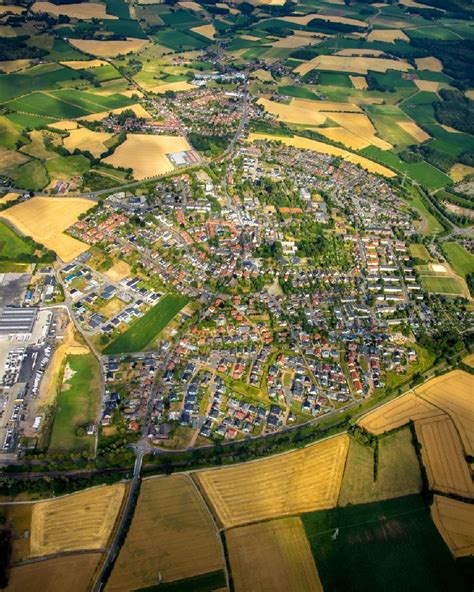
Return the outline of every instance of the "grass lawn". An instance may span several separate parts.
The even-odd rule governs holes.
[[[22,255],[31,255],[34,251],[34,246],[25,241],[22,237],[16,234],[7,224],[0,222],[0,259],[7,257],[10,259],[14,259]]]
[[[187,297],[174,294],[167,294],[151,309],[146,314],[131,325],[128,329],[105,348],[104,353],[108,354],[125,353],[145,350],[174,317],[189,301]]]
[[[443,233],[443,227],[437,219],[427,208],[424,201],[419,194],[414,193],[410,196],[407,196],[406,201],[411,207],[417,210],[424,221],[424,225],[421,233],[425,236]]]
[[[46,167],[51,178],[52,179],[58,179],[67,180],[74,176],[84,174],[90,167],[89,159],[82,155],[78,155],[76,156],[60,156],[46,161]]]
[[[448,260],[457,274],[463,277],[470,273],[474,273],[474,256],[463,247],[457,243],[449,242],[451,243],[444,243],[442,247]]]
[[[17,187],[21,189],[37,191],[44,188],[49,182],[49,177],[43,163],[38,160],[34,159],[18,167],[14,172],[9,175],[12,179]]]
[[[284,95],[306,99],[312,99],[317,100],[317,96],[313,92],[308,89],[304,87],[290,86],[283,86],[278,88],[278,92]]]
[[[100,401],[101,381],[99,364],[92,354],[72,355],[67,356],[66,374],[66,379],[57,398],[57,406],[50,441],[49,452],[93,451],[94,437],[85,435],[81,436],[76,435],[77,428],[95,422]]]
[[[325,590],[350,592],[373,590],[388,592],[406,590],[412,592],[447,592],[451,590],[461,591],[469,589],[458,571],[454,560],[431,519],[420,495],[412,495],[381,502],[346,507],[304,514],[302,520],[315,558],[322,584]]]
[[[421,275],[420,280],[423,288],[428,292],[430,292],[448,295],[462,295],[462,291],[457,280],[453,277],[447,277],[439,275]]]
[[[409,365],[407,372],[401,374],[393,372],[387,372],[385,378],[385,383],[387,388],[394,388],[408,382],[415,373],[422,373],[429,369],[433,364],[434,360],[434,356],[428,352],[425,348],[417,345],[413,345],[413,349],[415,349],[417,353],[417,361]]]
[[[409,251],[411,256],[418,259],[425,261],[432,261],[432,258],[427,249],[423,244],[415,243],[409,245]]]

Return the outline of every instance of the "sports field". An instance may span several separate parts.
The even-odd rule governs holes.
[[[430,487],[437,491],[454,494],[468,498],[474,498],[474,489],[468,464],[466,460],[459,436],[452,421],[449,417],[439,417],[415,422],[417,436],[420,442],[423,462],[427,472]]]
[[[159,573],[164,584],[170,582],[223,569],[223,556],[217,532],[207,510],[190,478],[180,475],[145,479],[142,483],[136,509],[124,544],[105,588],[106,592],[128,592],[157,584]]]
[[[310,547],[300,518],[285,518],[231,529],[226,532],[226,540],[235,592],[263,591],[286,592],[322,592],[322,588]]]
[[[474,555],[474,504],[469,504],[442,496],[435,495],[431,510],[433,520],[446,543],[455,557]]]
[[[56,404],[56,409],[50,443],[49,452],[55,452],[92,451],[94,444],[94,437],[85,435],[86,427],[90,424],[96,424],[98,409],[100,402],[100,386],[101,382],[99,365],[95,357],[91,354],[84,355],[67,355],[64,373],[64,381],[58,394]]]
[[[34,589],[51,592],[85,592],[88,588],[102,555],[98,552],[78,555],[70,555],[22,565],[11,569],[9,575],[8,592],[24,592],[31,589],[34,582]]]
[[[209,500],[216,515],[225,528],[251,522],[313,510],[335,506],[338,498],[349,442],[348,436],[342,435],[315,444],[304,449],[253,462],[218,469],[196,472],[193,476]]]
[[[419,492],[421,488],[421,476],[417,457],[411,441],[411,431],[406,428],[380,440],[379,445],[377,479],[374,481],[374,450],[351,439],[350,447],[339,498],[338,505],[357,504],[383,500]]]
[[[184,306],[189,302],[188,298],[184,296],[175,294],[167,294],[152,308],[142,317],[131,325],[126,331],[115,339],[112,343],[108,345],[104,351],[105,354],[125,353],[139,351],[144,351],[146,347],[151,345],[158,335]]]
[[[456,570],[455,562],[430,518],[421,498],[417,494],[376,503],[352,506],[307,514],[301,516],[310,543],[324,590],[382,590],[386,592],[399,592],[406,589],[412,592],[467,590]]]
[[[103,162],[119,167],[132,168],[134,177],[140,180],[164,174],[171,171],[175,168],[172,162],[167,157],[168,154],[182,151],[188,151],[192,148],[184,137],[176,136],[163,136],[139,134],[129,134],[125,142],[118,147],[112,155],[106,158]]]
[[[445,412],[451,417],[460,435],[466,454],[474,456],[474,406],[473,402],[474,386],[474,376],[461,370],[455,370],[446,374],[432,379],[421,386],[415,389],[416,394]]]
[[[417,396],[413,391],[409,392],[381,406],[362,417],[358,422],[359,425],[375,435],[379,435],[404,425],[411,421],[419,420],[439,416],[444,416],[444,412],[438,408]]]
[[[30,236],[36,241],[55,251],[64,262],[69,262],[83,252],[87,250],[88,246],[74,238],[67,236],[63,231],[77,221],[78,216],[94,206],[93,202],[80,198],[61,198],[35,197],[16,205],[1,213],[1,217],[6,219],[24,234]]]
[[[83,549],[99,549],[106,546],[120,509],[125,490],[125,484],[119,483],[114,485],[97,487],[77,493],[58,498],[35,503],[33,508],[31,524],[30,554],[32,557]]]

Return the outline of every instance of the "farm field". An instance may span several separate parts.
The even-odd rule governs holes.
[[[472,400],[474,389],[474,376],[461,370],[455,370],[453,371],[432,379],[421,386],[414,389],[417,395],[447,413],[453,421],[460,435],[466,454],[474,456],[474,409]]]
[[[98,487],[55,499],[34,503],[31,522],[30,553],[32,557],[83,549],[100,549],[106,546],[119,512],[125,491],[125,484],[121,483],[113,485]]]
[[[19,259],[22,256],[28,256],[34,254],[34,246],[26,241],[12,230],[6,223],[0,221],[0,260],[7,258],[13,260]]]
[[[431,510],[432,517],[441,535],[455,557],[469,556],[474,554],[474,506],[463,502],[435,494]]]
[[[117,19],[117,17],[113,15],[107,14],[105,4],[91,2],[87,3],[74,3],[68,4],[64,7],[60,7],[53,3],[45,1],[37,1],[32,5],[31,10],[36,13],[40,13],[44,12],[55,16],[64,15],[70,18],[73,18],[85,20],[92,20],[93,18],[102,19]]]
[[[351,438],[351,441],[338,503],[341,506],[379,501],[419,492],[421,488],[421,476],[417,457],[411,441],[411,431],[406,428],[379,440],[379,455],[376,481],[374,478],[374,450],[359,443]]]
[[[468,589],[457,571],[455,562],[428,514],[420,496],[413,495],[380,502],[339,508],[302,515],[302,521],[316,561],[323,588],[329,590],[364,590],[369,582],[372,589],[397,592],[401,590],[410,590],[414,592],[460,590]]]
[[[64,230],[76,222],[80,214],[84,213],[94,205],[91,201],[80,198],[57,198],[35,197],[1,212],[0,216],[8,221],[22,233],[31,237],[36,241],[55,251],[64,262],[69,262],[80,254],[88,249],[87,245],[65,234]]]
[[[70,152],[72,152],[77,148],[90,152],[93,156],[98,157],[108,149],[106,144],[113,136],[112,134],[103,132],[98,132],[83,128],[78,128],[80,129],[71,130],[68,137],[64,139],[63,144],[66,149]]]
[[[3,522],[11,531],[11,562],[16,563],[24,560],[28,558],[30,554],[30,543],[31,517],[33,508],[33,504],[6,504],[0,506],[0,516]]]
[[[56,407],[49,448],[49,452],[84,451],[93,452],[95,437],[86,435],[86,429],[89,424],[95,424],[97,417],[100,400],[100,369],[95,357],[91,353],[83,355],[67,355],[63,383],[57,396]],[[82,430],[79,434],[78,430]]]
[[[167,157],[168,154],[183,151],[191,150],[191,147],[184,137],[174,136],[154,136],[139,134],[129,134],[125,142],[116,149],[113,155],[106,158],[103,162],[119,167],[132,168],[134,177],[139,180],[164,174],[170,172],[175,168],[173,164]]]
[[[447,242],[448,243],[443,243],[442,248],[455,272],[462,277],[464,277],[470,273],[474,273],[474,256],[463,247],[457,243]]]
[[[370,160],[337,147],[310,139],[298,136],[289,137],[287,136],[273,136],[268,134],[250,133],[248,139],[249,142],[264,140],[279,142],[287,145],[335,156],[339,156],[345,160],[361,166],[370,172],[376,173],[386,177],[392,177],[397,176],[393,171]]]
[[[351,57],[331,55],[321,55],[295,68],[294,72],[303,76],[314,69],[319,70],[324,70],[353,73],[364,75],[370,70],[378,72],[386,72],[387,70],[408,71],[413,69],[408,63],[385,58],[363,57]]]
[[[70,555],[22,565],[11,569],[9,576],[8,592],[24,592],[31,589],[32,581],[37,589],[52,592],[84,592],[89,586],[101,558],[102,553],[89,553],[78,555]]]
[[[381,406],[359,419],[358,424],[362,427],[375,435],[379,435],[400,427],[412,421],[420,420],[435,417],[445,416],[444,412],[438,408],[417,396],[413,390]]]
[[[131,52],[134,53],[144,48],[148,41],[141,39],[128,38],[125,40],[98,40],[76,39],[71,39],[70,42],[72,46],[87,54],[90,54],[100,58],[108,57],[113,58],[122,55],[126,55]]]
[[[174,294],[167,294],[152,308],[140,319],[131,325],[130,328],[116,338],[112,343],[108,345],[104,351],[105,354],[123,353],[139,351],[144,351],[147,346],[151,345],[158,335],[189,301],[187,297]]]
[[[460,439],[452,421],[449,417],[440,417],[415,422],[416,432],[422,447],[421,451],[424,465],[426,469],[430,486],[434,490],[446,493],[451,493],[468,498],[474,498],[474,489],[468,466],[461,443]]]
[[[289,590],[293,592],[322,592],[322,587],[308,541],[300,518],[286,518],[230,529],[225,533],[235,591],[240,592],[268,590],[285,592]]]
[[[304,449],[249,463],[219,469],[197,472],[193,476],[208,499],[221,524],[226,528],[266,519],[335,506],[338,498],[349,442],[348,436],[342,435],[315,444]]]
[[[142,483],[136,509],[124,544],[105,588],[106,592],[126,592],[156,585],[158,572],[162,574],[163,584],[223,569],[223,558],[218,535],[211,518],[194,485],[188,477],[180,475],[145,479]]]

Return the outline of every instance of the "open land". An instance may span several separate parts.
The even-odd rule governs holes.
[[[441,535],[455,557],[469,556],[474,554],[474,506],[470,504],[435,494],[431,509],[432,517]]]

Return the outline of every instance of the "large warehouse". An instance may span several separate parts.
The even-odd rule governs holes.
[[[28,337],[32,335],[33,329],[39,309],[35,308],[7,307],[0,312],[0,336]]]

